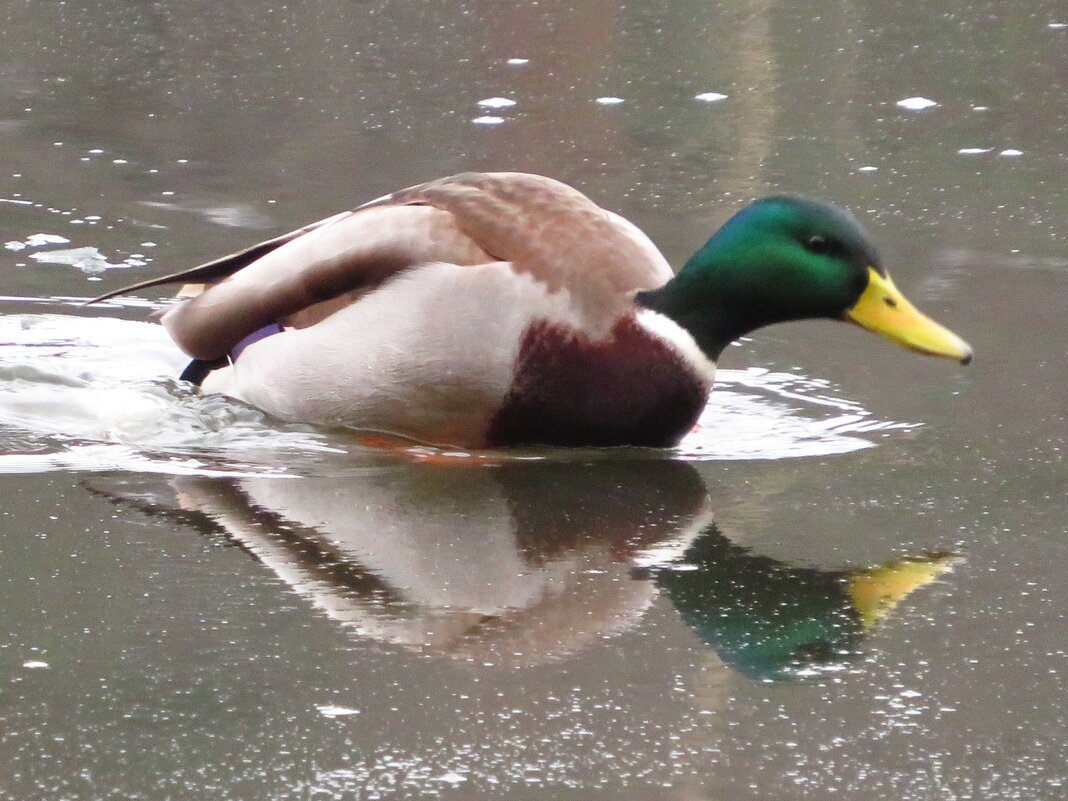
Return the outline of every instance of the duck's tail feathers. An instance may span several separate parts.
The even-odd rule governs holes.
[[[119,288],[85,301],[86,306],[118,296],[157,286],[179,283],[188,284],[207,284],[216,283],[226,278],[282,245],[312,230],[349,215],[353,212],[346,211],[244,249],[211,261],[190,269],[147,280]]]

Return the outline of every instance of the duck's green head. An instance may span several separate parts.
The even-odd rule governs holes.
[[[638,295],[637,302],[666,314],[688,330],[709,357],[715,359],[728,343],[764,325],[801,319],[822,318],[848,320],[919,352],[952,358],[967,364],[973,351],[962,339],[916,310],[891,282],[868,235],[851,215],[830,205],[802,197],[778,196],[759,199],[735,215],[687,262],[677,276],[664,287]]]

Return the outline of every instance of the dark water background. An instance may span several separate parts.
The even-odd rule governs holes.
[[[4,799],[362,799],[435,796],[450,799],[1060,799],[1065,797],[1068,547],[1064,453],[1068,376],[1068,9],[1056,1],[581,2],[39,2],[13,0],[0,9],[0,409],[0,794]],[[978,356],[969,368],[914,356],[841,324],[807,323],[767,329],[728,353],[705,427],[678,455],[592,454],[499,462],[391,458],[342,435],[274,424],[232,403],[195,396],[168,380],[181,361],[144,317],[161,296],[82,310],[76,301],[142,277],[180,269],[420,180],[467,169],[525,169],[567,180],[642,226],[676,264],[744,202],[767,192],[804,191],[853,208],[878,241],[899,286],[919,305],[971,341]],[[848,591],[888,570],[912,577],[913,592],[871,626]],[[919,96],[938,104],[913,111],[898,102]],[[497,96],[516,102],[500,109],[478,104]]]

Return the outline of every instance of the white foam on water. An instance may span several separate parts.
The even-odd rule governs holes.
[[[38,233],[28,236],[24,241],[9,241],[4,243],[5,250],[20,251],[27,248],[41,247],[54,244],[68,244],[70,240],[60,235],[44,233]]]
[[[109,262],[99,249],[91,246],[86,247],[41,251],[30,254],[30,258],[43,263],[65,265],[72,266],[88,274],[96,274],[106,270],[127,268],[144,266],[147,262],[131,256],[118,263]]]

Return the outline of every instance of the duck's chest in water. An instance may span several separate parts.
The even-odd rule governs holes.
[[[490,446],[531,443],[598,446],[631,445],[661,447],[674,444],[691,429],[706,404],[715,366],[704,358],[681,329],[659,331],[632,316],[618,321],[608,337],[595,342],[566,327],[543,321],[531,324],[523,334],[512,384],[487,433]]]

